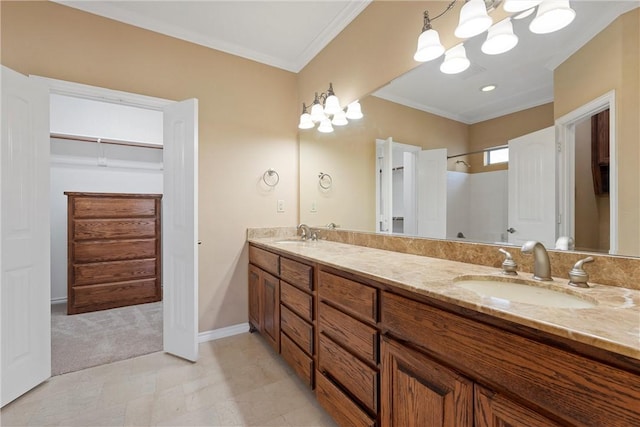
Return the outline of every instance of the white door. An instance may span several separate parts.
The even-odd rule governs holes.
[[[392,233],[393,200],[392,179],[392,164],[393,142],[391,136],[386,140],[376,140],[379,163],[379,188],[377,194],[378,223],[377,230],[379,232]]]
[[[555,247],[556,230],[556,156],[555,127],[552,126],[509,141],[508,198],[508,239],[509,243],[520,245],[529,240],[536,240],[542,242],[546,247],[551,248]]]
[[[435,149],[433,150],[424,150],[418,153],[418,181],[417,185],[418,193],[418,202],[417,206],[418,218],[418,235],[422,237],[437,238],[446,239],[447,199],[447,149]]]
[[[51,373],[50,294],[49,165],[49,94],[47,88],[29,78],[3,66],[1,70],[2,114],[0,161],[1,174],[0,215],[0,265],[1,279],[0,290],[1,312],[1,384],[0,395],[2,407],[50,377]]]
[[[417,181],[416,165],[417,161],[417,152],[403,152],[403,168],[404,166],[403,187],[404,215],[403,232],[408,235],[417,235],[417,199],[416,195]]]
[[[163,225],[163,291],[164,309],[163,338],[165,351],[191,361],[196,361],[198,357],[198,252],[197,248],[198,216],[198,105],[197,99],[192,99],[170,105],[164,108],[164,180],[162,221]]]

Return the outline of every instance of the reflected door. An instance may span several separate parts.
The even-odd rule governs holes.
[[[511,244],[521,245],[528,240],[536,240],[541,242],[548,248],[554,248],[556,235],[556,156],[555,127],[552,126],[509,141],[508,200],[508,215],[509,219],[508,240]]]

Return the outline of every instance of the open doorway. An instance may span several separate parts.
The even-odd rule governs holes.
[[[559,236],[574,236],[576,249],[616,254],[618,250],[617,192],[616,122],[615,91],[611,91],[560,118],[556,122],[560,144],[559,167],[559,197],[560,213]]]

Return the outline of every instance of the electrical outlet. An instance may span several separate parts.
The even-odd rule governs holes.
[[[285,211],[284,204],[284,200],[278,200],[277,203],[277,212],[279,213],[283,213]]]
[[[316,201],[312,201],[311,204],[310,212],[315,213],[317,212],[317,203]]]

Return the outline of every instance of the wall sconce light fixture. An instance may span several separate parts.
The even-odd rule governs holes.
[[[461,39],[471,38],[488,30],[487,38],[481,47],[484,54],[495,55],[507,52],[516,46],[519,38],[514,34],[510,16],[494,25],[488,13],[496,8],[503,0],[466,0],[460,12],[459,23],[454,32],[455,36]],[[536,7],[538,11],[529,26],[530,31],[536,34],[545,34],[557,31],[569,25],[575,17],[575,11],[571,9],[569,0],[504,0],[503,8],[507,12],[516,14],[512,19],[522,19],[532,14]],[[452,0],[443,12],[433,18],[429,17],[428,11],[424,11],[424,22],[422,32],[419,37],[417,49],[414,55],[414,61],[423,62],[438,59],[444,52],[445,56],[444,62],[439,69],[444,73],[453,74],[462,72],[468,68],[470,64],[467,58],[463,42],[446,51],[440,40],[438,32],[432,28],[431,22],[440,17],[452,9],[457,0]]]
[[[300,115],[299,129],[309,129],[313,128],[318,124],[318,131],[324,133],[330,133],[334,131],[333,126],[343,126],[348,124],[348,120],[355,120],[363,117],[360,104],[356,101],[348,105],[346,112],[341,106],[338,98],[333,91],[332,83],[330,83],[327,91],[320,94],[316,93],[310,108],[304,102],[301,117]]]

